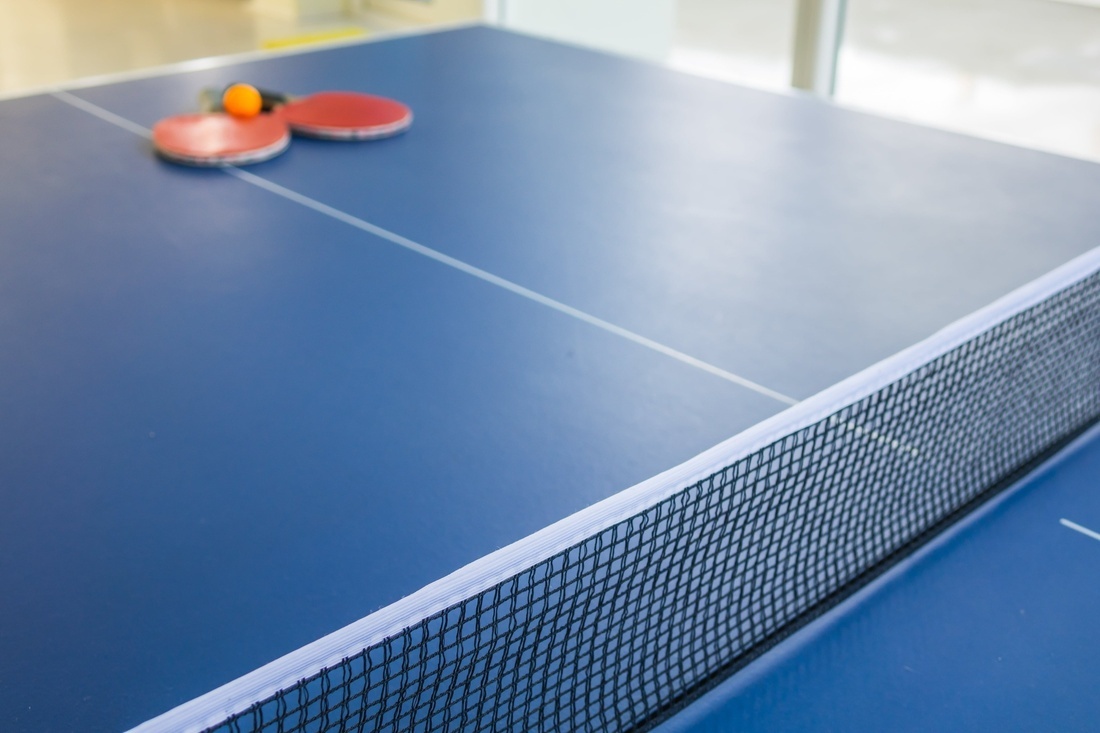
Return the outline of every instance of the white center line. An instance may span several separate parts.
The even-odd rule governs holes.
[[[240,179],[348,225],[354,227],[545,306],[606,331],[788,405],[795,405],[798,401],[793,398],[624,328],[438,251],[268,180],[237,168],[227,167],[226,172]]]
[[[220,168],[227,174],[326,216],[371,234],[566,315],[745,388],[789,406],[799,403],[796,399],[595,316],[443,253],[256,175],[231,166]],[[101,107],[62,90],[52,92],[56,98],[116,126],[147,138],[150,134],[148,130]]]
[[[1082,534],[1096,540],[1100,541],[1100,533],[1089,529],[1064,518],[1060,519],[1060,524],[1066,527]]]

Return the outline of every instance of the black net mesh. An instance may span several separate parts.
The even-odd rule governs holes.
[[[624,731],[651,726],[853,592],[935,532],[1016,479],[1096,420],[1100,412],[1100,276],[1094,275],[998,325],[873,394],[726,467],[706,479],[499,584],[325,670],[209,730],[317,733],[331,731]]]

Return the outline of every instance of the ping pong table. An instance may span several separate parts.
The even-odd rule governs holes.
[[[766,93],[687,76],[658,67],[478,25],[293,53],[235,57],[0,101],[0,287],[0,727],[7,731],[117,731],[139,726],[360,620],[398,606],[462,569],[676,467],[728,439],[775,423],[826,391],[1092,251],[1100,241],[1100,166],[851,112],[806,96]],[[943,524],[791,633],[633,725],[667,730],[1095,729],[1100,671],[1100,543],[1087,533],[1100,527],[1100,445],[1088,417],[1055,440],[982,505]],[[342,87],[397,98],[414,109],[414,126],[400,137],[355,145],[297,139],[283,157],[246,169],[188,169],[155,159],[146,133],[157,119],[189,109],[201,88],[241,80],[296,93]],[[896,452],[905,439],[870,435],[849,418],[840,427]],[[464,729],[536,727],[526,718],[490,726],[466,719]],[[543,719],[542,729],[569,729],[560,717]]]

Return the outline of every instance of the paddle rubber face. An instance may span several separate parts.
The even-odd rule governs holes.
[[[291,98],[284,104],[275,108],[273,114],[282,118],[294,133],[310,137],[337,140],[366,140],[384,138],[398,134],[409,128],[412,122],[412,111],[405,105],[392,99],[356,92],[326,91],[299,98]]]
[[[279,116],[261,115],[244,119],[220,113],[178,115],[163,119],[152,128],[152,139],[155,150],[163,157],[174,162],[197,166],[247,165],[268,160],[285,151],[290,142],[290,134],[286,124]]]

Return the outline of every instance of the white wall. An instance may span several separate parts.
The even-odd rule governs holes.
[[[342,12],[345,7],[345,0],[251,0],[251,8],[259,13],[284,18],[292,18],[307,17],[313,15],[334,15]]]
[[[672,42],[675,20],[675,0],[489,0],[486,7],[490,18],[495,14],[498,21],[508,28],[556,39],[638,57],[663,61]]]

